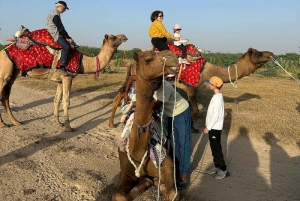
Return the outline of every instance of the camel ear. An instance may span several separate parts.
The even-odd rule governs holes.
[[[134,52],[133,57],[135,61],[138,61],[138,56],[137,52]]]
[[[104,37],[107,41],[108,39],[108,35],[106,34],[105,33]]]
[[[250,53],[254,52],[253,51],[253,48],[249,48],[247,52]]]

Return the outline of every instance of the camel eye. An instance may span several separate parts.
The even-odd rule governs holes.
[[[145,61],[147,63],[148,63],[152,61],[152,58],[150,57],[147,58],[146,56]]]

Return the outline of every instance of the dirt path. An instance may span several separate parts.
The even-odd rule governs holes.
[[[108,128],[111,101],[115,94],[111,92],[80,94],[71,93],[70,117],[72,126],[77,130],[72,133],[66,133],[52,125],[53,103],[53,95],[48,92],[39,92],[21,86],[17,83],[13,87],[13,92],[11,98],[11,105],[15,116],[24,124],[0,129],[0,200],[9,201],[38,200],[60,201],[89,200],[105,201],[110,199],[115,189],[118,178],[119,166],[116,142],[121,132],[120,126],[112,130]],[[212,176],[201,173],[211,164],[212,159],[207,136],[200,134],[193,134],[193,154],[191,168],[191,183],[187,190],[181,192],[183,200],[300,200],[300,148],[293,147],[270,146],[262,141],[252,140],[248,137],[248,129],[240,126],[239,130],[231,130],[230,133],[235,135],[226,135],[223,139],[223,146],[225,158],[232,176],[222,180],[215,180]],[[155,200],[157,191],[153,187],[135,200]],[[1,112],[5,122],[9,122],[2,106]],[[119,109],[115,120],[120,118]]]

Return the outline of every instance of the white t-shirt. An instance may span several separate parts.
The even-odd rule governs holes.
[[[173,37],[174,35],[174,38],[180,38],[180,40],[176,41],[175,39],[174,41],[174,45],[178,46],[182,44],[185,46],[187,41],[188,40],[184,40],[182,39],[180,34],[178,33],[174,33]]]
[[[215,130],[221,130],[223,129],[224,115],[224,102],[222,93],[216,93],[218,94],[214,94],[212,98],[208,107],[206,119],[206,124],[205,124],[208,130],[214,129]]]
[[[155,91],[154,96],[155,99],[163,102],[164,104],[164,115],[165,113],[168,117],[172,117],[173,115],[173,110],[174,112],[174,116],[176,116],[181,113],[185,111],[189,106],[188,102],[187,102],[177,91],[175,95],[175,90],[173,86],[168,81],[164,81],[164,82],[159,89]],[[174,107],[174,103],[175,105],[175,110]],[[175,99],[176,97],[176,101],[175,103]]]

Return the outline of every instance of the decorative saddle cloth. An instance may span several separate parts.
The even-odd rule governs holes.
[[[166,158],[167,154],[166,150],[163,145],[165,144],[166,140],[167,132],[164,126],[163,127],[163,133],[161,130],[161,123],[157,120],[153,118],[149,126],[150,130],[150,139],[148,145],[148,156],[150,156],[151,161],[156,165],[154,166],[159,167],[164,160]],[[131,132],[132,126],[134,122],[134,114],[136,113],[132,112],[134,113],[129,113],[129,117],[126,122],[122,132],[120,141],[118,146],[119,146],[120,151],[125,152],[126,150],[127,143],[129,139]],[[162,145],[159,143],[162,142]]]
[[[54,55],[50,53],[46,47],[47,46],[57,50],[61,49],[60,45],[54,41],[47,29],[41,29],[31,32],[28,30],[24,31],[20,36],[20,40],[17,42],[24,42],[24,44],[28,43],[28,39],[32,45],[25,49],[20,48],[16,45],[7,45],[5,50],[9,58],[16,68],[17,67],[21,72],[22,76],[26,76],[28,71],[30,71],[36,68],[43,68],[50,69],[54,58]],[[66,66],[66,70],[75,73],[78,69],[82,58],[82,54],[75,49],[71,49],[68,56],[68,65]],[[56,65],[57,69],[60,65],[60,59]]]
[[[202,56],[201,58],[201,54],[197,48],[193,45],[188,45],[186,46],[187,54],[187,60],[189,60],[190,64],[191,65],[187,65],[184,69],[184,65],[180,64],[178,65],[178,69],[179,71],[182,67],[180,77],[178,78],[180,83],[182,83],[188,86],[193,88],[197,88],[199,85],[200,74],[203,69],[205,65],[206,61]],[[181,57],[182,53],[182,51],[175,45],[173,43],[167,42],[167,44],[170,49],[173,53],[179,57]]]

